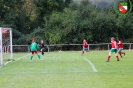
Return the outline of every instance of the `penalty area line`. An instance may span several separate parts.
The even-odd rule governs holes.
[[[91,61],[86,58],[83,58],[87,61],[87,63],[88,61],[91,66],[94,72],[99,72],[97,70]]]
[[[28,55],[23,56],[16,59],[14,60],[19,60],[32,54],[28,54]]]

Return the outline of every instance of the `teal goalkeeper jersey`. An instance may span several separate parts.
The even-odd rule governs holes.
[[[38,44],[35,42],[34,42],[30,45],[30,50],[32,51],[40,49],[39,48]]]

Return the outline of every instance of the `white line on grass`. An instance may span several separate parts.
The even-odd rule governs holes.
[[[97,70],[91,61],[85,58],[84,59],[88,62],[89,62],[92,67],[92,68],[94,71],[95,72],[99,72]]]
[[[30,54],[23,56],[16,59],[14,60],[19,60],[30,55]],[[5,63],[4,66],[8,64],[9,62],[13,62],[11,61],[9,61]],[[1,69],[3,67],[1,66],[0,66]]]
[[[14,60],[19,60],[32,54],[28,54],[28,55],[23,56],[16,59]]]
[[[8,64],[10,62],[11,62],[13,61],[9,61],[5,63],[4,66]]]

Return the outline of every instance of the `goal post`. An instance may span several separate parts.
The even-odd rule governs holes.
[[[7,60],[12,60],[13,58],[13,53],[12,40],[12,29],[10,28],[6,28],[0,27],[0,66],[3,66],[4,65],[4,61],[5,57],[7,62]]]

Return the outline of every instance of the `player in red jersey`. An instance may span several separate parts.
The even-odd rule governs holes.
[[[119,60],[119,58],[117,52],[118,46],[117,42],[116,42],[114,37],[111,38],[111,43],[112,47],[107,58],[107,61],[105,62],[109,62],[111,55],[111,53],[115,53],[115,55],[118,62]]]
[[[85,50],[86,51],[88,52],[89,51],[89,47],[87,42],[84,38],[83,43],[83,47],[82,54],[83,56]]]
[[[119,39],[118,42],[119,48],[118,52],[122,59],[122,54],[126,55],[125,54],[125,52],[122,52],[123,48],[123,44],[121,39]]]

